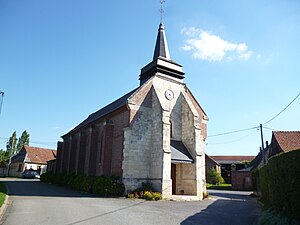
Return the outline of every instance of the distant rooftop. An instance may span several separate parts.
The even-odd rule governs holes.
[[[251,161],[256,157],[254,156],[210,156],[210,158],[211,158],[217,162],[221,164],[238,164],[244,161]]]

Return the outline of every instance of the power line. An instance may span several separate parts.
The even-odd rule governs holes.
[[[262,124],[264,125],[270,122],[280,115],[282,113],[296,100],[300,95],[300,92],[287,106],[272,118],[266,122]]]
[[[278,129],[272,128],[263,126],[264,129],[266,129],[274,131],[275,130],[276,131],[280,130]]]
[[[212,143],[207,142],[209,143],[206,143],[206,145],[212,145],[210,144],[215,145],[217,145],[228,144],[240,141],[254,134],[254,132],[251,132],[251,133],[238,139],[226,142],[222,142]]]
[[[35,144],[45,145],[52,146],[56,146],[56,143],[54,142],[46,142],[40,141],[42,142],[35,141],[31,141],[31,140],[28,142]],[[1,139],[5,140],[4,142],[0,142],[3,143],[9,140],[9,138],[1,137],[0,138]]]
[[[226,135],[234,133],[242,132],[245,131],[259,128],[259,126],[254,126],[256,127],[252,127],[238,130],[231,131],[217,134],[206,136],[209,137],[214,137],[219,136]]]
[[[52,142],[40,142],[30,141],[30,143],[42,145],[51,146],[56,146],[56,143]]]
[[[211,135],[206,136],[208,137],[213,137],[227,135],[229,134],[241,132],[253,129],[257,129],[260,127],[258,126],[254,127],[253,127],[237,130],[231,131],[217,134]],[[269,120],[262,124],[264,125],[272,121],[273,120],[286,110],[300,95],[300,92],[288,105],[277,114]],[[273,130],[277,130],[278,129],[273,129],[264,127],[264,128]]]

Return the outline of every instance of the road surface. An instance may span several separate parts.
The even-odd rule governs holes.
[[[9,205],[1,221],[3,225],[70,225],[81,224],[79,225],[110,224],[139,225],[180,224],[184,225],[191,224],[216,225],[251,225],[256,221],[257,217],[260,213],[260,208],[255,199],[249,198],[249,192],[215,191],[210,192],[212,199],[201,201],[188,202],[160,201],[154,202],[135,199],[117,198],[102,198],[41,182],[37,180],[28,180],[12,178],[1,178],[0,180],[5,182],[9,190]]]

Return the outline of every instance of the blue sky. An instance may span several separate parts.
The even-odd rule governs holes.
[[[6,139],[16,130],[19,136],[24,129],[29,132],[32,146],[54,148],[60,137],[92,113],[138,86],[140,69],[152,60],[155,40],[160,19],[159,10],[160,5],[158,0],[144,1],[133,0],[127,1],[110,1],[48,0],[42,1],[0,0],[0,90],[5,92],[0,120],[0,148],[5,148]],[[300,57],[300,2],[296,0],[279,1],[273,0],[225,1],[203,0],[167,1],[164,5],[164,23],[170,51],[171,59],[183,65],[186,76],[185,81],[209,117],[208,136],[212,135],[256,126],[267,121],[278,113],[300,93],[299,61]],[[208,138],[206,148],[208,155],[257,155],[261,143],[259,130],[253,129],[248,131]],[[300,130],[300,96],[292,105],[273,121],[265,125],[264,138],[270,141],[272,129],[281,130]]]

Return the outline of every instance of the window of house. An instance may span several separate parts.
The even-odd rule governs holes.
[[[22,171],[22,164],[19,164],[18,167],[18,171]]]

